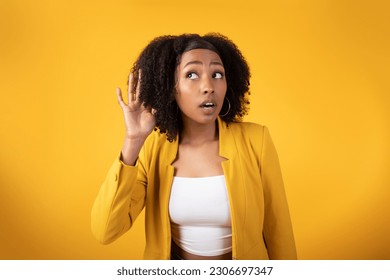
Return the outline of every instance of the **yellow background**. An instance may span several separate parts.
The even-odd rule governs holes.
[[[289,1],[199,1],[117,0],[112,1],[40,0],[0,0],[0,116],[1,120],[0,135],[0,259],[140,259],[145,245],[142,216],[131,231],[111,245],[104,246],[97,243],[90,231],[90,209],[101,182],[121,147],[124,130],[121,112],[116,102],[115,86],[125,88],[128,71],[139,52],[155,36],[166,34],[221,32],[236,42],[249,62],[252,71],[251,90],[251,111],[246,120],[268,125],[278,150],[289,201],[300,259],[390,259],[390,85],[390,11],[388,1],[305,0]]]

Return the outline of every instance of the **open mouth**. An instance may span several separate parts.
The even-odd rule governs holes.
[[[200,105],[202,106],[199,107],[206,108],[214,108],[215,106],[215,104],[211,102],[207,102]]]

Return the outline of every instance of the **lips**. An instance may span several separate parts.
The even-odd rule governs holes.
[[[205,109],[212,108],[216,107],[216,103],[213,101],[204,101],[206,102],[202,102],[200,105],[201,108],[207,108]]]

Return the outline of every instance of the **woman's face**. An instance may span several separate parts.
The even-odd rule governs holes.
[[[182,54],[180,64],[177,66],[176,73],[177,82],[176,87],[176,101],[181,111],[184,125],[193,122],[200,124],[204,124],[214,122],[221,110],[226,92],[227,86],[225,75],[225,70],[221,60],[218,54],[210,50],[204,49],[193,49]]]

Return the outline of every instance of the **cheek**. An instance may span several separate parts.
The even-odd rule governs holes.
[[[226,95],[227,90],[227,86],[226,82],[220,85],[219,91],[221,94],[222,97],[223,95],[223,99]]]
[[[176,92],[175,97],[176,102],[180,109],[181,108],[186,107],[186,104],[190,103],[191,96],[185,88],[182,87]]]
[[[184,81],[179,80],[179,81],[176,88],[178,93],[184,95],[191,91],[191,83],[188,83],[188,82],[184,80]]]

